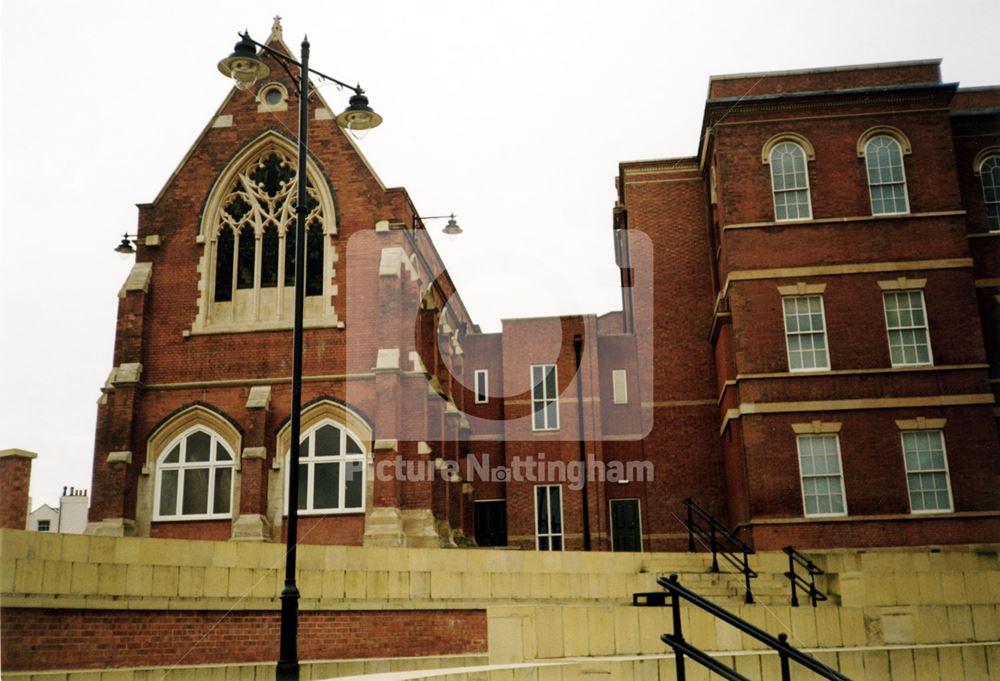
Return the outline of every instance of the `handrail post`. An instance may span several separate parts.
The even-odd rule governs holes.
[[[709,524],[710,528],[710,546],[712,553],[712,573],[719,573],[719,567],[717,557],[717,550],[716,531],[715,524],[710,522]]]
[[[789,661],[787,653],[783,650],[778,650],[779,654],[781,675],[781,681],[790,681],[791,678]],[[781,632],[778,637],[781,644],[783,645],[787,645],[787,634]]]
[[[754,600],[750,586],[751,572],[749,566],[747,551],[743,551],[743,570],[745,578],[746,595],[745,596],[745,603],[750,604],[754,602]]]
[[[690,498],[685,501],[687,508],[687,523],[689,536],[688,543],[688,552],[695,552],[695,547],[694,538],[693,511]]]
[[[799,607],[799,604],[797,596],[795,564],[794,555],[790,553],[788,554],[789,562],[789,578],[791,585],[791,607]]]
[[[683,636],[680,613],[680,607],[679,596],[676,591],[671,591],[671,602],[673,629],[674,636],[679,640],[683,641]],[[674,648],[676,676],[677,681],[686,681],[685,666],[683,652]],[[668,578],[672,583],[677,583],[677,575],[673,574]]]
[[[810,586],[809,593],[812,607],[817,607],[817,590],[815,586],[815,574],[812,568],[811,562],[809,566]]]

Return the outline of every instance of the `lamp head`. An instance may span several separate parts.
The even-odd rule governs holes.
[[[267,77],[271,71],[267,65],[257,54],[256,46],[250,38],[248,33],[244,32],[241,36],[241,40],[235,46],[233,53],[218,63],[218,69],[224,75],[233,79],[237,88],[241,90],[247,90],[253,86],[255,82]]]
[[[362,133],[376,127],[382,123],[383,118],[371,108],[367,97],[362,90],[350,98],[349,106],[336,118],[338,124],[353,134]]]
[[[443,233],[448,236],[449,240],[455,240],[463,231],[457,223],[455,219],[455,215],[452,213],[446,225],[442,230]]]
[[[125,234],[118,246],[115,247],[114,251],[120,255],[123,260],[134,254],[135,250],[129,238],[128,234]]]

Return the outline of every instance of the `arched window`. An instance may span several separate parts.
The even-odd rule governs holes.
[[[805,152],[799,144],[791,141],[782,141],[772,148],[769,155],[769,164],[771,169],[772,189],[776,221],[812,219],[812,215],[807,166]]]
[[[865,143],[864,154],[866,161],[868,181],[873,215],[909,213],[909,208],[902,148],[898,140],[887,134],[879,134],[872,137]]]
[[[206,243],[206,252],[199,265],[204,281],[193,332],[289,328],[294,314],[296,204],[298,191],[295,150],[282,138],[270,132],[241,152],[223,172],[207,202],[201,227],[200,243]],[[336,292],[333,281],[336,252],[327,242],[336,231],[333,200],[328,187],[315,168],[310,167],[303,199],[306,209],[305,306],[304,313],[310,325],[337,325],[337,316],[332,302]]]
[[[203,427],[196,426],[187,430],[166,446],[157,461],[154,520],[180,520],[226,518],[231,517],[232,485],[234,457],[229,448],[217,434]]]
[[[364,471],[366,463],[365,452],[359,440],[343,426],[327,419],[306,431],[301,440],[299,472],[298,509],[305,513],[332,513],[359,512],[364,510]]]
[[[988,229],[992,232],[1000,232],[1000,155],[986,157],[979,166],[980,176],[986,208]]]

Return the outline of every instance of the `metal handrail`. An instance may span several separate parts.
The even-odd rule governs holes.
[[[684,640],[681,625],[679,598],[682,598],[776,651],[780,657],[781,681],[791,681],[789,660],[794,662],[830,681],[852,681],[848,677],[829,667],[813,657],[787,643],[787,636],[783,633],[776,637],[680,585],[676,574],[671,574],[669,578],[658,578],[657,583],[669,592],[671,599],[672,617],[674,630],[672,635],[665,635],[660,638],[674,649],[676,662],[676,677],[678,681],[685,681],[684,654],[704,665],[707,655]],[[718,661],[713,659],[707,666],[713,671],[735,681],[740,681],[745,678],[728,669],[729,674],[717,671]]]
[[[714,673],[729,681],[751,681],[749,678],[726,666],[721,662],[687,642],[683,638],[668,634],[662,634],[661,640],[671,646],[676,652],[680,651],[677,656],[683,660],[683,654],[691,658]],[[678,675],[679,681],[684,681],[684,672]]]
[[[738,538],[733,531],[724,525],[710,513],[689,497],[682,501],[687,509],[688,551],[695,552],[695,536],[707,544],[712,553],[712,561],[711,572],[719,573],[718,555],[720,555],[744,575],[745,587],[745,603],[754,603],[750,580],[758,577],[758,573],[749,567],[748,556],[756,553],[755,549]],[[697,514],[708,526],[703,528],[695,519]],[[722,541],[728,541],[736,551],[727,550]]]
[[[783,574],[789,579],[791,591],[791,607],[799,607],[797,591],[801,589],[808,594],[812,606],[816,607],[819,601],[827,601],[828,597],[815,587],[815,577],[826,573],[809,559],[797,551],[791,546],[787,546],[782,549],[789,556],[789,570]],[[807,570],[808,580],[796,571],[796,563]]]

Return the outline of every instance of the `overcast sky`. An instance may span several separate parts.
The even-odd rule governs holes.
[[[266,40],[275,13],[282,14],[286,42],[294,51],[308,32],[314,67],[345,81],[360,81],[386,122],[359,144],[386,186],[405,186],[422,214],[456,213],[465,232],[457,242],[435,241],[473,317],[488,331],[499,330],[501,318],[580,312],[604,313],[620,305],[611,244],[613,181],[619,161],[695,154],[709,75],[943,57],[943,78],[971,86],[997,83],[999,2],[630,2],[316,2],[139,2],[4,0],[0,6],[2,213],[0,252],[0,445],[37,451],[32,480],[33,505],[56,504],[62,485],[89,488],[97,397],[111,366],[118,290],[131,266],[111,251],[123,233],[136,231],[136,203],[152,201],[231,87],[215,68],[246,27],[257,40]],[[328,87],[323,96],[338,111],[346,105],[346,95]]]

